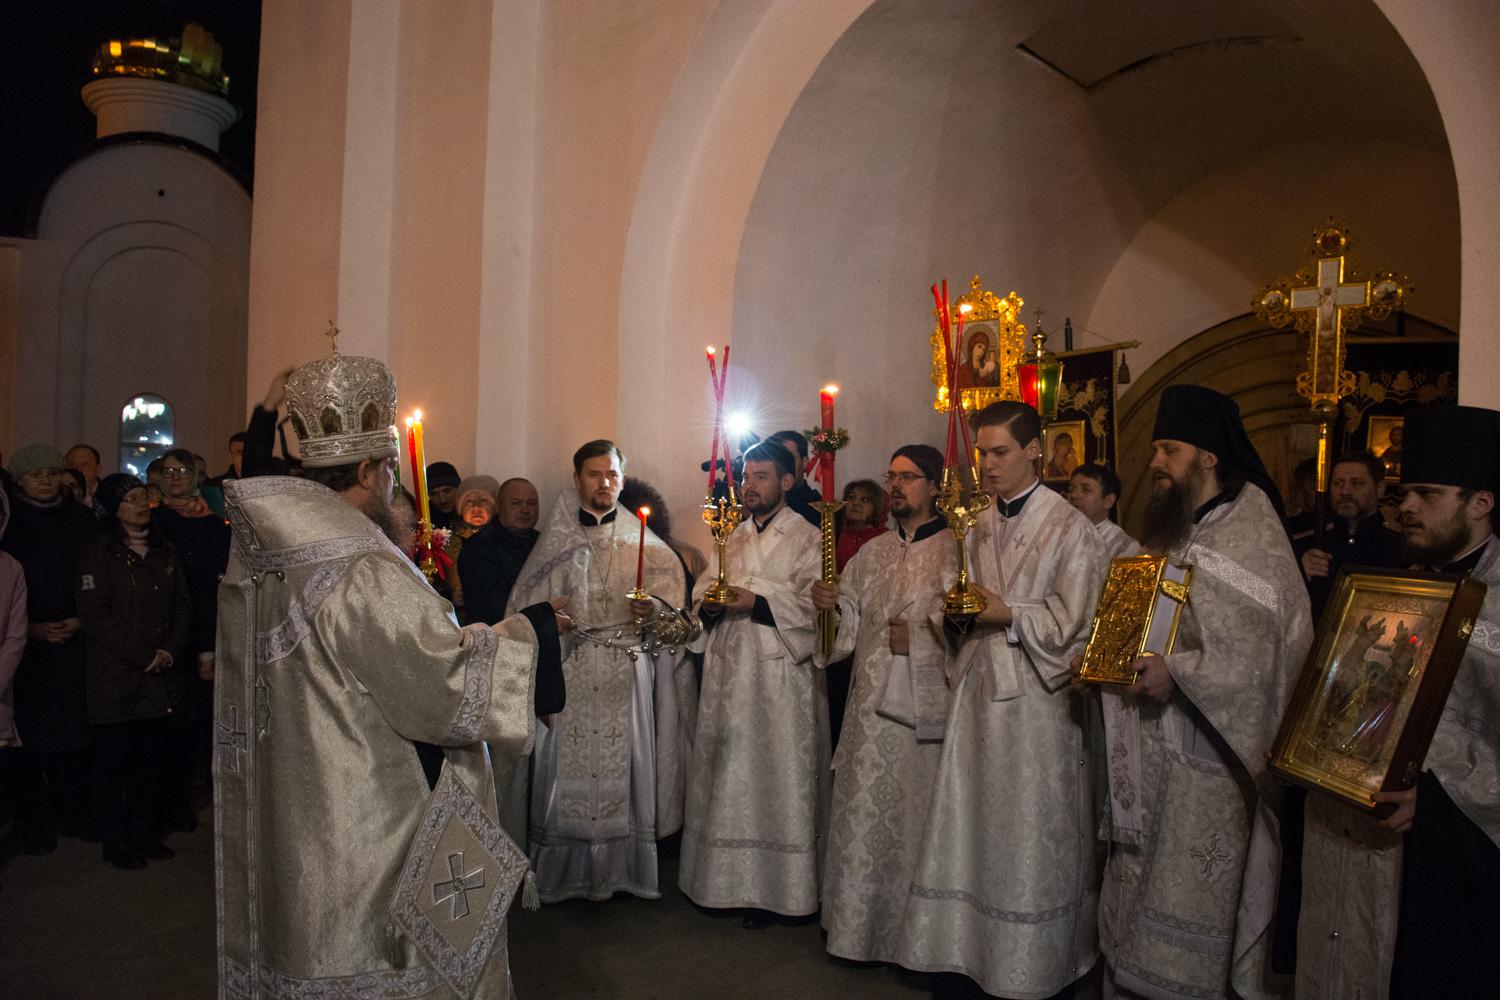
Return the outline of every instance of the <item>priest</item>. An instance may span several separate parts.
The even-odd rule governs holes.
[[[994,500],[968,535],[970,572],[988,607],[957,641],[952,702],[925,831],[896,948],[898,963],[916,970],[962,972],[996,997],[1051,998],[1087,972],[1097,957],[1095,837],[1085,706],[1069,694],[1070,660],[1082,650],[1106,571],[1107,559],[1098,534],[1085,517],[1037,479],[1041,426],[1037,412],[1022,402],[1002,401],[980,410],[973,418],[983,484]]]
[[[1402,485],[1403,557],[1416,568],[1472,577],[1489,588],[1415,787],[1375,796],[1396,810],[1380,821],[1324,796],[1309,795],[1297,976],[1298,995],[1361,995],[1371,997],[1485,996],[1493,993],[1493,972],[1477,957],[1495,954],[1500,944],[1493,915],[1500,888],[1500,676],[1500,548],[1494,537],[1495,498],[1500,492],[1500,412],[1473,407],[1435,406],[1407,410]]]
[[[840,582],[812,584],[812,606],[837,612],[837,634],[831,661],[854,655],[850,701],[833,762],[834,779],[821,917],[830,954],[849,960],[895,962],[897,939],[925,827],[946,724],[950,657],[943,635],[930,624],[940,609],[942,591],[955,574],[955,540],[934,508],[943,462],[941,453],[929,445],[913,444],[895,450],[884,478],[897,528],[866,543],[847,565]]]
[[[1277,875],[1274,783],[1267,774],[1267,754],[1312,637],[1309,600],[1281,522],[1280,498],[1244,429],[1234,401],[1202,386],[1173,385],[1163,390],[1153,434],[1152,483],[1142,547],[1194,567],[1190,590],[1172,654],[1144,656],[1135,661],[1134,714],[1105,714],[1111,758],[1111,853],[1103,884],[1099,921],[1108,988],[1123,997],[1269,996],[1277,985],[1266,981]],[[1139,795],[1116,795],[1121,780],[1130,780]]]
[[[681,890],[700,907],[745,908],[744,925],[752,930],[769,926],[776,914],[798,918],[818,911],[820,869],[829,782],[829,740],[825,677],[813,663],[814,617],[806,595],[820,574],[819,531],[787,507],[786,496],[796,481],[791,455],[782,446],[765,441],[744,452],[740,499],[748,515],[726,544],[727,576],[736,596],[725,606],[702,601],[713,577],[700,578],[693,596],[706,630],[694,643],[704,654],[701,697],[689,771],[679,879]]]
[[[497,825],[487,742],[500,753],[523,756],[531,747],[535,712],[558,712],[564,704],[557,632],[568,621],[543,601],[493,626],[458,627],[450,607],[389,538],[399,530],[391,507],[397,456],[395,379],[381,362],[336,353],[294,371],[285,387],[292,422],[300,438],[304,478],[255,477],[225,484],[234,546],[220,589],[214,719],[219,995],[225,997],[365,994],[507,998],[511,993],[505,936],[506,909],[527,868],[525,855]]]
[[[592,629],[628,623],[653,612],[649,602],[631,602],[639,563],[643,588],[675,608],[687,601],[684,569],[673,551],[631,513],[618,508],[625,458],[611,440],[585,442],[573,455],[574,490],[562,493],[523,569],[509,601],[512,609],[531,604],[539,594],[563,594],[580,628],[565,640],[563,671],[570,694],[568,706],[539,734],[532,758],[530,801],[530,852],[544,903],[573,898],[603,900],[620,891],[651,899],[659,898],[657,840],[681,828],[683,790],[684,709],[691,719],[693,668],[681,650],[645,653],[607,644],[617,630],[600,633]]]

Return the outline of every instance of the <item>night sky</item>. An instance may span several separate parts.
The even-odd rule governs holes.
[[[0,133],[0,236],[35,235],[27,231],[29,206],[75,150],[94,139],[95,120],[80,98],[78,89],[88,81],[91,52],[112,33],[144,28],[159,36],[179,34],[182,25],[193,20],[207,27],[222,47],[225,70],[231,78],[228,99],[240,109],[241,118],[221,136],[220,152],[248,179],[253,176],[255,89],[258,60],[261,0],[115,0],[0,0]]]

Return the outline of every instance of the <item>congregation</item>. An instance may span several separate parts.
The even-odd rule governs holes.
[[[746,444],[730,472],[747,519],[725,545],[733,593],[705,602],[718,567],[672,531],[667,501],[647,482],[629,477],[623,448],[604,438],[584,443],[572,457],[573,486],[544,517],[536,487],[524,478],[464,474],[444,460],[425,467],[438,569],[432,584],[465,629],[452,654],[470,676],[478,635],[527,619],[521,728],[493,734],[478,721],[430,737],[394,713],[388,723],[416,747],[435,799],[446,794],[427,741],[490,740],[499,825],[525,852],[540,901],[658,895],[661,840],[681,833],[680,889],[701,908],[738,910],[747,929],[818,918],[831,956],[962,976],[993,997],[1069,997],[1093,973],[1108,997],[1270,996],[1295,984],[1296,996],[1428,996],[1436,977],[1464,995],[1466,924],[1495,889],[1493,805],[1484,767],[1465,766],[1490,696],[1472,674],[1493,670],[1493,646],[1473,646],[1453,698],[1473,698],[1444,719],[1417,787],[1376,796],[1395,810],[1382,819],[1278,783],[1265,764],[1333,578],[1342,566],[1413,567],[1500,581],[1500,551],[1491,543],[1500,473],[1500,417],[1471,407],[1429,407],[1408,413],[1400,498],[1384,498],[1384,461],[1363,451],[1333,461],[1327,521],[1319,526],[1312,494],[1288,513],[1231,400],[1207,389],[1176,385],[1163,392],[1152,438],[1151,491],[1139,540],[1118,525],[1119,475],[1101,463],[1077,464],[1062,491],[1043,484],[1042,421],[1026,403],[997,402],[971,415],[979,482],[995,501],[970,532],[968,577],[987,607],[970,621],[943,614],[942,598],[957,570],[953,536],[937,505],[944,455],[922,442],[894,446],[887,469],[847,482],[837,531],[837,582],[823,579],[805,436],[788,430]],[[266,531],[251,512],[288,473],[328,487],[361,510],[412,563],[419,559],[418,501],[393,482],[394,456],[374,450],[343,467],[306,469],[276,440],[291,370],[284,371],[228,446],[228,468],[210,478],[204,458],[174,447],[138,477],[105,471],[94,447],[31,445],[9,457],[0,508],[0,779],[26,854],[50,854],[61,836],[100,841],[103,861],[126,871],[171,859],[170,834],[196,828],[210,770],[239,769],[243,720],[216,712],[214,689],[237,584],[230,566],[235,532]],[[1101,690],[1078,681],[1078,666],[1111,559],[1145,552],[1169,555],[1199,568],[1175,651],[1139,657],[1135,685]],[[702,629],[682,643],[641,649],[619,641],[619,622],[647,622],[661,608],[691,610]],[[456,919],[470,879],[459,853],[447,896]],[[1489,440],[1489,459],[1457,458],[1448,441]],[[814,641],[820,613],[837,621],[831,650]],[[1402,854],[1435,883],[1402,882]]]

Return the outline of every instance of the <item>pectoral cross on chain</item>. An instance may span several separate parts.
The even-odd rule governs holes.
[[[485,887],[484,869],[481,867],[465,874],[463,854],[460,852],[447,855],[451,879],[433,884],[433,900],[435,904],[451,899],[450,919],[458,919],[468,915],[470,911],[466,896],[467,892],[480,889]]]

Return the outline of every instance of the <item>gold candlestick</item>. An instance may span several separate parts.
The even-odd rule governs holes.
[[[988,493],[978,488],[977,475],[971,495],[965,500],[960,476],[957,469],[950,466],[943,470],[941,486],[936,502],[937,509],[943,514],[956,539],[958,572],[956,584],[944,595],[943,614],[957,623],[966,623],[984,611],[987,606],[987,600],[969,585],[966,545],[965,541],[967,532],[977,521],[978,515],[990,506],[991,498]]]
[[[836,554],[835,514],[844,506],[844,501],[818,501],[810,505],[820,513],[820,536],[821,580],[825,583],[837,583],[839,579]],[[817,622],[817,636],[819,653],[826,660],[831,657],[835,642],[835,612],[831,610],[818,611]]]
[[[740,505],[731,487],[728,497],[715,500],[711,495],[706,498],[702,510],[703,520],[708,526],[716,542],[718,561],[718,573],[716,581],[708,588],[703,597],[705,603],[721,606],[729,605],[738,598],[738,591],[728,584],[726,576],[726,543],[736,527],[746,516],[746,509]]]
[[[424,519],[419,522],[419,547],[420,559],[419,568],[431,584],[436,578],[438,570],[433,551],[433,530],[430,520]]]

